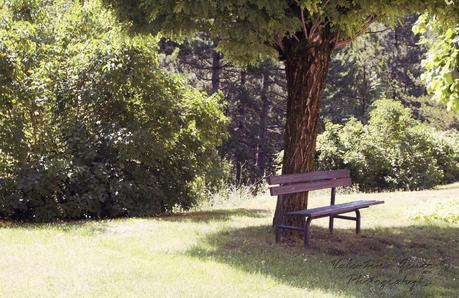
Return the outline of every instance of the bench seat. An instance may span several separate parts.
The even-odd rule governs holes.
[[[302,210],[290,212],[287,212],[286,215],[291,216],[298,216],[315,218],[326,217],[332,215],[340,214],[354,211],[362,208],[366,208],[372,205],[381,204],[385,201],[369,200],[360,200],[358,201],[354,201],[352,202],[333,205],[322,207]]]

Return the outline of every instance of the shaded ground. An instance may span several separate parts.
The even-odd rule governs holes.
[[[362,237],[354,235],[352,230],[337,230],[332,237],[325,228],[315,228],[313,234],[314,239],[311,249],[303,251],[301,238],[297,242],[285,241],[281,246],[273,244],[270,226],[257,226],[221,232],[206,236],[201,243],[186,252],[191,256],[204,260],[212,259],[233,266],[238,269],[251,273],[255,272],[270,276],[283,283],[300,288],[318,288],[348,295],[364,296],[429,297],[438,296],[457,297],[459,291],[459,249],[459,228],[426,226],[417,226],[398,228],[367,229]]]

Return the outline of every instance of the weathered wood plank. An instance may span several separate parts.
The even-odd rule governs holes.
[[[341,186],[351,186],[351,179],[348,177],[345,178],[341,178],[329,180],[323,180],[311,182],[291,184],[283,186],[279,186],[270,188],[271,195],[277,195],[294,193],[308,191],[316,190],[325,188],[329,188]]]
[[[357,201],[329,206],[322,207],[303,210],[289,212],[285,215],[292,216],[299,216],[310,217],[314,218],[326,216],[339,214],[353,211],[357,209],[366,208],[372,205],[381,204],[385,201],[367,200],[361,200]]]
[[[287,184],[303,182],[310,182],[314,181],[331,179],[344,178],[350,177],[350,171],[347,169],[339,169],[341,170],[327,171],[319,171],[306,173],[296,174],[283,175],[279,176],[270,176],[266,178],[269,185],[283,184]]]

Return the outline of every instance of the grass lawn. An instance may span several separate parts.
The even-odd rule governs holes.
[[[312,225],[312,248],[304,251],[301,240],[288,239],[280,245],[275,245],[271,225],[275,200],[265,195],[212,209],[159,218],[142,218],[39,225],[19,225],[0,221],[0,297],[169,297],[173,296],[204,297],[257,297],[261,296],[286,297],[358,296],[435,297],[459,297],[459,222],[452,223],[459,213],[459,182],[436,190],[413,192],[337,195],[337,203],[362,198],[384,199],[386,203],[362,210],[362,235],[354,235],[354,222],[335,219],[335,232],[331,237],[327,232],[327,219],[313,220]],[[319,192],[310,197],[311,207],[328,204],[328,193]],[[435,215],[430,222],[422,215]]]

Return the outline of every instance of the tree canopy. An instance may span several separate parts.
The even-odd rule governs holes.
[[[282,39],[300,34],[305,34],[307,40],[313,41],[318,38],[319,29],[327,27],[335,34],[336,45],[340,47],[348,43],[356,37],[364,33],[370,24],[376,21],[394,25],[404,14],[428,11],[439,18],[446,19],[455,19],[459,12],[459,6],[450,1],[442,0],[407,0],[385,1],[360,0],[356,1],[342,0],[306,0],[298,1],[276,0],[220,1],[201,0],[197,1],[191,0],[178,1],[162,0],[143,0],[139,1],[123,0],[104,0],[116,7],[120,17],[133,22],[137,29],[152,32],[161,32],[176,37],[182,38],[197,31],[208,31],[220,40],[218,48],[224,53],[226,57],[241,62],[253,62],[269,56],[277,58],[279,54],[283,49]]]

